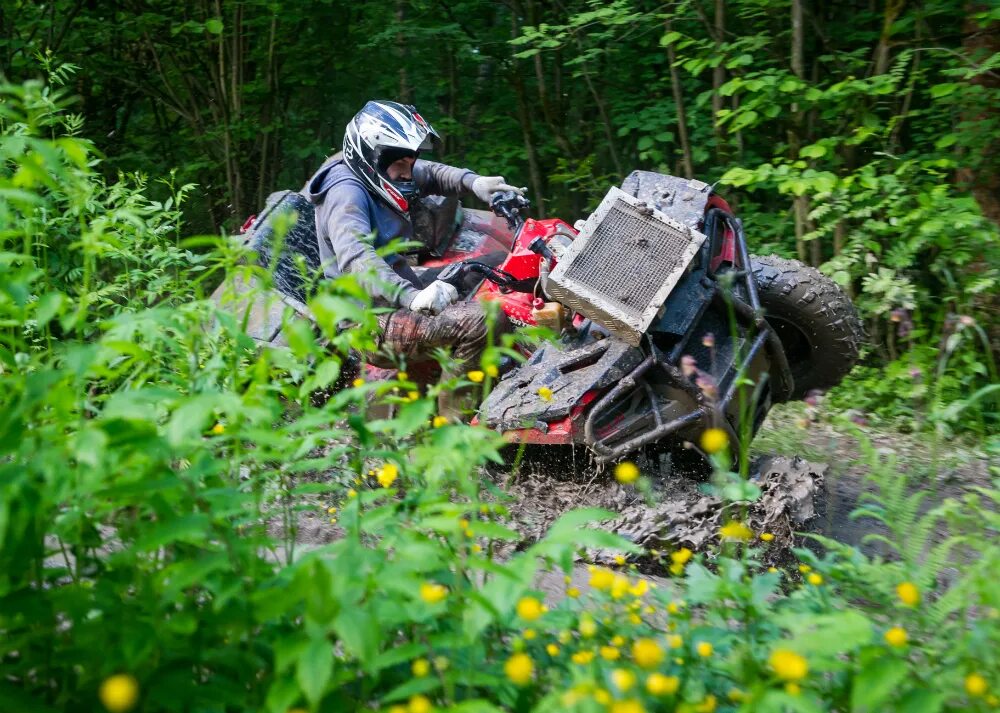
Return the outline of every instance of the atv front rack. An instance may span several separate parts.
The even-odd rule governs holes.
[[[740,326],[754,335],[744,353],[735,355],[735,371],[720,398],[710,398],[676,366],[686,352],[694,329],[688,328],[668,353],[664,353],[647,334],[643,345],[649,355],[628,373],[589,410],[584,426],[584,444],[592,450],[598,462],[613,461],[637,449],[700,424],[705,428],[720,427],[727,431],[731,443],[739,443],[739,439],[726,416],[751,364],[763,349],[767,350],[771,365],[770,372],[763,373],[755,386],[754,401],[758,400],[766,386],[770,386],[773,400],[784,401],[792,394],[794,382],[785,353],[778,336],[764,318],[750,264],[742,221],[715,207],[706,213],[705,227],[711,243],[706,246],[705,270],[699,284],[706,290],[691,324],[701,320],[709,306],[713,304],[725,313],[731,313]],[[652,429],[638,435],[619,441],[597,435],[597,424],[623,397],[632,393],[638,388],[642,388],[651,405],[655,423]],[[653,368],[667,377],[669,383],[689,396],[697,405],[691,411],[667,421],[663,420],[656,393],[644,376]],[[732,228],[737,269],[719,273],[712,267],[710,258],[720,253],[716,244],[720,224]],[[736,284],[743,287],[746,299],[737,294]]]

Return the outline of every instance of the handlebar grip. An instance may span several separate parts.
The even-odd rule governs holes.
[[[464,263],[453,263],[448,265],[437,275],[435,279],[449,284],[458,289],[462,289],[462,283],[468,268]]]

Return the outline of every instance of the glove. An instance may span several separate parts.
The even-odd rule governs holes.
[[[494,193],[504,191],[513,191],[523,196],[526,188],[521,188],[508,184],[502,176],[479,176],[474,181],[472,185],[472,191],[479,199],[488,204],[491,198]]]
[[[411,311],[420,312],[431,315],[438,315],[448,306],[456,301],[458,297],[457,288],[441,280],[437,280],[416,294],[409,307]]]

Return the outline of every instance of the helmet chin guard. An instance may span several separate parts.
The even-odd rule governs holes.
[[[347,125],[343,144],[344,160],[353,173],[364,182],[370,192],[404,215],[408,212],[410,201],[419,194],[414,180],[391,180],[385,171],[388,165],[402,156],[416,156],[422,151],[432,149],[440,136],[412,106],[390,101],[369,101]]]

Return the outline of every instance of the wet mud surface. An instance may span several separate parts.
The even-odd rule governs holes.
[[[664,471],[662,465],[638,458],[640,468],[653,486],[646,495],[615,481],[610,469],[595,466],[582,451],[553,452],[540,459],[526,458],[517,468],[492,466],[481,473],[509,493],[510,524],[524,536],[513,548],[522,549],[541,538],[553,522],[565,512],[579,507],[600,507],[616,513],[617,517],[600,525],[647,549],[669,551],[682,547],[710,554],[716,550],[720,528],[730,520],[745,521],[756,535],[765,531],[775,536],[767,549],[769,564],[788,564],[793,546],[819,547],[805,535],[813,532],[858,547],[870,555],[889,555],[879,544],[866,541],[866,534],[886,534],[882,526],[870,518],[851,518],[866,493],[875,489],[867,477],[872,468],[854,436],[819,421],[802,426],[802,408],[796,405],[786,409],[775,409],[752,446],[751,481],[761,489],[760,497],[750,504],[722,500],[708,477]],[[922,437],[870,430],[865,433],[882,461],[897,459],[889,471],[904,474],[913,488],[927,489],[926,509],[948,498],[960,498],[977,486],[989,486],[988,462],[982,455],[950,445],[936,453]],[[326,511],[326,499],[314,496],[296,505],[294,543],[299,552],[337,539],[343,532]],[[586,585],[586,563],[614,565],[615,552],[588,552],[572,575],[573,586]],[[567,586],[561,573],[541,576],[539,587],[557,596]],[[663,564],[646,558],[635,562],[643,574],[655,579],[667,575]],[[269,529],[280,540],[284,524],[276,520]],[[942,526],[933,539],[946,537]]]

